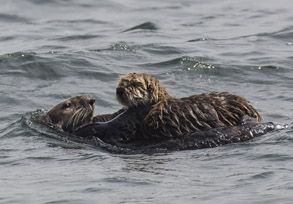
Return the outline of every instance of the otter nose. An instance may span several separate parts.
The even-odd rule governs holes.
[[[124,92],[124,88],[118,87],[116,89],[116,94],[118,95],[122,95]]]
[[[89,103],[92,107],[95,103],[95,99],[90,99],[89,102]]]

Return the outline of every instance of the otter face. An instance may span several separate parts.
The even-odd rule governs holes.
[[[144,73],[139,73],[133,72],[126,75],[120,77],[116,91],[116,97],[119,102],[123,105],[129,108],[130,107],[137,106],[141,105],[154,104],[161,100],[168,95],[164,87],[160,84],[159,80],[148,74]]]
[[[81,96],[76,96],[58,104],[51,109],[46,115],[46,117],[49,121],[65,131],[70,132],[72,132],[81,126],[85,125],[91,122],[92,121],[95,105],[95,99],[92,98],[88,95],[79,95]]]

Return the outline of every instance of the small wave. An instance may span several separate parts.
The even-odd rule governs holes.
[[[0,56],[0,62],[4,62],[17,61],[26,60],[30,60],[34,59],[34,58],[36,54],[37,53],[29,52],[18,52],[14,53],[7,54]]]
[[[272,38],[277,40],[281,40],[286,41],[287,46],[288,44],[288,43],[292,42],[293,36],[293,27],[291,26],[286,28],[285,28],[278,31],[270,32],[257,33],[249,35],[239,36],[231,38],[225,39],[209,39],[212,40],[235,40],[247,38],[261,37],[265,37]]]
[[[195,38],[197,39],[193,39],[186,41],[189,42],[197,42],[206,41],[209,39],[205,38]]]
[[[53,40],[66,41],[71,41],[82,40],[86,40],[91,39],[104,37],[105,36],[97,35],[70,35],[72,36],[68,36],[56,38]]]
[[[69,139],[67,133],[61,131],[49,126],[41,125],[38,121],[40,117],[46,113],[46,111],[39,109],[38,110],[30,112],[28,112],[24,114],[19,122],[21,125],[23,129],[23,131],[28,130],[33,132],[41,136],[42,136],[52,140],[48,141],[48,145],[52,147],[61,147],[67,149],[79,149],[84,148],[85,145],[77,138],[71,137],[73,138]]]
[[[110,50],[120,51],[124,51],[133,52],[135,51],[135,47],[134,46],[130,46],[125,43],[119,43],[112,45],[110,48]]]
[[[1,14],[0,15],[0,20],[1,22],[12,23],[21,23],[28,22],[29,20],[23,17],[21,17],[17,15]]]
[[[211,64],[201,61],[197,60],[196,58],[190,57],[182,57],[180,62],[182,67],[182,69],[189,71],[201,69],[215,69],[215,66]]]
[[[0,138],[12,137],[10,136],[14,135],[11,133],[13,132],[18,128],[18,124],[19,124],[21,120],[18,120],[14,122],[1,129],[0,130]]]
[[[140,47],[143,51],[145,51],[151,54],[160,55],[170,55],[174,54],[175,55],[181,54],[184,52],[178,48],[174,47],[175,46],[170,46],[158,44],[148,44]]]
[[[203,70],[206,69],[208,70],[215,69],[215,65],[210,64],[204,61],[208,61],[209,59],[201,57],[194,57],[184,56],[179,58],[175,58],[165,61],[161,62],[144,64],[144,66],[153,67],[169,67],[173,65],[175,68],[179,68],[183,71],[193,71],[201,69]]]
[[[41,56],[35,53],[31,52],[17,52],[0,56],[0,60],[1,64],[0,69],[2,71],[1,75],[10,75],[26,77],[30,78],[45,79],[55,79],[63,77],[59,70],[56,68],[60,62],[55,59],[50,58],[49,56],[45,57],[41,57]]]
[[[163,45],[159,44],[152,43],[154,44],[135,45],[129,45],[129,43],[124,42],[120,42],[112,45],[108,48],[104,49],[95,49],[90,51],[94,51],[96,52],[109,51],[120,51],[135,52],[139,50],[144,51],[150,54],[159,55],[176,55],[181,54],[184,52],[180,49],[172,46]]]
[[[1,36],[0,39],[0,41],[7,42],[5,41],[13,40],[16,38],[12,36]],[[1,17],[0,16],[0,18],[1,18]]]
[[[150,63],[143,64],[140,66],[149,67],[154,67],[158,68],[165,67],[169,67],[173,65],[174,66],[179,66],[180,64],[180,62],[181,58],[175,58],[173,59],[172,59],[160,62]]]
[[[278,31],[270,32],[257,33],[248,35],[237,36],[233,37],[225,38],[204,38],[206,37],[192,39],[187,41],[188,42],[193,42],[210,41],[227,41],[244,39],[248,38],[264,37],[268,37],[280,40],[284,40],[288,41],[286,43],[287,45],[291,45],[292,44],[293,34],[293,27],[291,26],[286,28],[285,28]],[[258,39],[259,38],[255,39],[258,40]]]
[[[127,43],[123,42],[118,42],[120,43],[116,43],[111,45],[107,48],[101,49],[94,49],[89,51],[96,52],[113,51],[120,51],[131,52],[135,52],[137,47],[137,46],[128,45]]]
[[[276,39],[289,41],[291,42],[293,38],[293,26],[292,26],[285,28],[275,32],[266,33],[262,33],[256,35],[258,36],[265,36],[270,37]]]
[[[126,32],[136,30],[146,30],[153,31],[158,30],[158,28],[154,23],[150,22],[147,22],[140,24],[136,26],[130,28],[122,32]]]
[[[102,21],[93,19],[83,19],[69,20],[65,20],[59,19],[61,20],[50,20],[45,23],[49,23],[50,25],[50,23],[65,24],[75,24],[80,23],[85,24],[89,23],[90,24],[107,24],[107,22],[106,21]]]
[[[284,69],[282,67],[273,65],[263,65],[259,66],[253,66],[249,69],[254,70],[279,70]]]
[[[268,172],[264,172],[256,174],[252,176],[251,177],[252,180],[259,179],[268,179],[274,175],[274,172],[272,171],[266,171]]]
[[[32,0],[27,0],[30,2],[34,4],[42,4],[40,5],[47,4],[54,4],[52,5],[58,4],[59,1],[58,1],[54,0],[48,1]],[[64,1],[60,1],[61,2],[62,2]]]

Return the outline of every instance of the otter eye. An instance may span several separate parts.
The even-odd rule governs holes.
[[[65,109],[71,106],[71,103],[69,102],[67,102],[63,104],[61,108],[64,109]]]

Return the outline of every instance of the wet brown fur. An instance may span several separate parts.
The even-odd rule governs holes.
[[[125,109],[123,108],[114,113],[110,114],[106,114],[98,115],[94,116],[92,122],[96,123],[99,122],[107,122],[115,118],[125,111]]]
[[[117,89],[123,89],[123,94],[116,94],[116,97],[119,102],[127,108],[135,106],[153,104],[168,98],[171,97],[166,91],[164,86],[162,86],[159,80],[148,74],[132,72],[126,75],[120,77],[118,84]]]
[[[228,93],[229,92],[212,92],[208,94],[201,94],[183,98],[180,99],[174,98],[163,100],[155,104],[144,120],[145,127],[150,131],[149,135],[153,137],[162,137],[172,138],[181,135],[198,131],[207,130],[218,127],[235,126],[244,122],[244,116],[255,118],[259,121],[261,121],[262,117],[258,111],[243,97]]]
[[[79,95],[81,96],[76,96],[62,102],[53,107],[42,119],[44,123],[50,123],[68,132],[72,132],[76,129],[91,122],[92,122],[94,110],[95,108],[95,100],[90,97],[91,96],[85,95]]]
[[[144,73],[131,73],[121,77],[117,88],[123,89],[123,94],[116,94],[118,101],[123,105],[130,108],[135,106],[151,104],[153,107],[143,120],[143,125],[145,130],[149,136],[157,138],[173,138],[182,135],[198,131],[211,129],[212,128],[238,125],[242,123],[245,116],[255,118],[259,121],[262,121],[262,117],[258,111],[243,97],[226,92],[213,92],[206,94],[201,94],[183,98],[177,98],[170,96],[160,82],[151,75]]]

